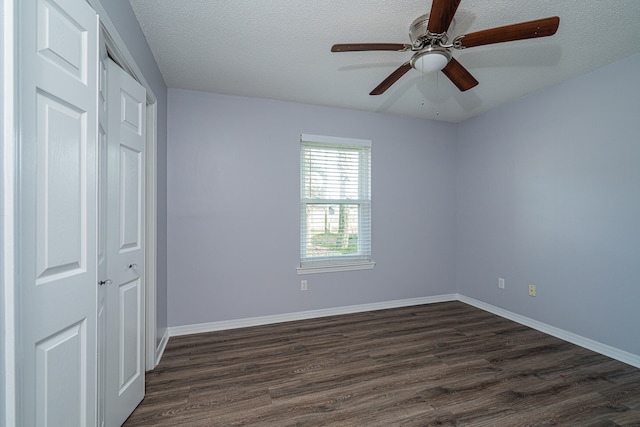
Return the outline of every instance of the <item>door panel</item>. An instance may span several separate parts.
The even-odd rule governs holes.
[[[38,157],[37,163],[45,169],[36,177],[38,208],[36,222],[37,272],[36,285],[52,282],[62,278],[80,275],[86,272],[87,254],[83,243],[87,241],[87,212],[87,208],[85,198],[86,178],[85,151],[87,144],[86,113],[49,94],[38,92],[36,106],[37,126],[36,141]]]
[[[87,356],[86,358],[87,339],[86,320],[57,332],[36,345],[36,390],[38,394],[37,400],[43,404],[43,408],[37,412],[36,425],[65,426],[85,425],[87,403],[87,394],[84,389],[87,382],[86,373]]]
[[[119,390],[126,390],[141,374],[141,367],[139,361],[141,356],[139,343],[141,339],[141,329],[139,328],[141,315],[139,308],[141,305],[141,293],[142,287],[140,277],[129,282],[119,285],[119,312],[121,316],[119,328],[119,338],[121,350],[119,368]]]
[[[106,380],[106,418],[108,426],[120,426],[144,397],[144,252],[145,126],[146,94],[144,88],[109,59],[107,66],[108,82],[108,142],[107,264],[108,276],[114,283],[106,287],[107,339],[106,365],[108,374]]]
[[[141,227],[143,221],[142,214],[142,205],[143,201],[141,198],[142,190],[141,186],[143,181],[142,170],[143,163],[142,153],[136,149],[126,146],[120,146],[120,169],[121,177],[120,181],[121,215],[120,221],[121,227],[120,232],[120,251],[123,252],[134,250],[138,250],[142,248],[142,237],[143,231]]]
[[[20,87],[19,92],[19,277],[20,283],[18,303],[20,342],[19,382],[20,392],[19,425],[55,426],[60,425],[94,426],[96,422],[96,302],[97,292],[96,152],[97,140],[97,16],[84,0],[30,0],[18,2]]]
[[[95,52],[88,52],[89,47],[87,41],[86,25],[79,21],[73,9],[75,1],[56,1],[40,0],[36,3],[38,8],[37,15],[38,24],[37,43],[37,49],[39,54],[79,81],[87,83],[89,69],[94,70],[95,63],[87,60],[90,56],[95,58]]]

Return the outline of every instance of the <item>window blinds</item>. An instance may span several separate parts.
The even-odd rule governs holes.
[[[302,135],[300,156],[301,168],[301,239],[300,246],[301,266],[318,265],[339,265],[371,261],[371,191],[370,186],[371,164],[371,141],[308,135]]]

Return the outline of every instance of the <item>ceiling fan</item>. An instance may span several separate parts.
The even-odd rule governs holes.
[[[385,51],[414,52],[412,57],[393,72],[375,88],[371,91],[369,95],[379,95],[383,93],[412,68],[425,72],[442,71],[462,92],[477,86],[478,82],[451,54],[452,49],[462,49],[491,44],[534,38],[551,36],[557,32],[560,18],[556,16],[489,29],[458,36],[448,43],[449,37],[448,33],[458,6],[461,0],[433,0],[430,13],[421,16],[414,20],[410,27],[409,36],[412,44],[392,43],[376,43],[336,44],[331,47],[331,52],[366,51]]]

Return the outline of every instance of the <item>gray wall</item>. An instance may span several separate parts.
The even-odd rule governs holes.
[[[617,348],[640,355],[640,190],[640,79],[640,54],[543,91],[460,124],[457,163],[458,172],[457,287],[460,293]],[[527,297],[527,284],[536,284],[538,297]],[[497,277],[506,278],[506,289],[498,290]]]
[[[640,54],[532,95],[457,125],[356,111],[169,89],[168,138],[168,274],[169,326],[177,326],[443,294],[456,292],[628,352],[640,355],[640,309],[640,97]],[[297,276],[299,225],[299,133],[373,139],[373,257],[378,264],[374,270]],[[527,284],[537,285],[538,297],[527,296]],[[309,291],[299,291],[300,278],[309,280]],[[506,289],[498,290],[497,277],[506,278]]]
[[[100,1],[145,77],[157,99],[157,156],[158,160],[157,171],[157,233],[157,337],[160,341],[168,326],[167,313],[167,220],[166,211],[167,201],[166,197],[167,191],[167,88],[153,56],[130,5],[127,0],[100,0]]]
[[[456,200],[455,149],[455,128],[452,124],[371,113],[273,101],[219,95],[169,88],[168,137],[168,230],[169,326],[176,326],[455,293],[455,208]],[[295,269],[299,261],[299,139],[301,133],[371,139],[373,143],[372,160],[372,182],[373,258],[378,264],[371,270],[298,276]],[[300,279],[308,279],[308,291],[300,291]]]

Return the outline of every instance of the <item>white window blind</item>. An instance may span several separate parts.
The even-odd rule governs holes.
[[[329,271],[372,267],[371,254],[371,141],[363,140],[312,135],[301,135],[301,171],[301,218],[300,265],[301,269],[322,268],[322,271]]]

